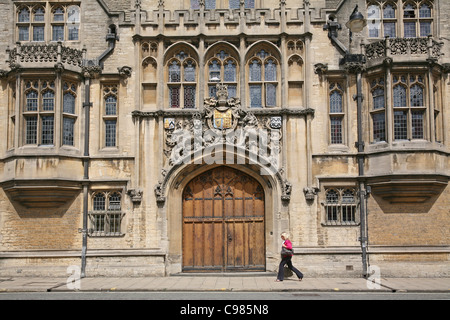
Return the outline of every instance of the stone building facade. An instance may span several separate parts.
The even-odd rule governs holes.
[[[294,264],[308,276],[358,276],[376,273],[392,276],[449,276],[449,230],[450,214],[449,162],[450,134],[449,87],[450,55],[449,2],[441,0],[153,0],[58,0],[48,1],[0,0],[0,48],[0,164],[0,275],[66,275],[70,266],[79,266],[83,276],[114,275],[168,275],[187,272],[275,271],[279,265],[280,232],[288,231],[294,244]],[[350,33],[346,24],[356,7],[368,21],[361,31]]]

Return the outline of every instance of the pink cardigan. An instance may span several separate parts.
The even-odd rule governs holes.
[[[286,247],[288,249],[292,250],[292,244],[290,240],[288,239],[287,238],[284,242],[284,244]]]

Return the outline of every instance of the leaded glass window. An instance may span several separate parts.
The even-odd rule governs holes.
[[[117,121],[115,120],[106,120],[105,123],[105,146],[108,147],[115,147],[116,145],[116,129]]]
[[[209,97],[216,97],[216,83],[222,83],[227,86],[228,96],[229,98],[236,97],[237,93],[237,60],[230,53],[226,48],[222,48],[218,47],[220,48],[211,52],[211,57],[207,60],[208,70],[208,91]]]
[[[63,145],[73,146],[74,144],[74,131],[75,119],[66,117],[65,117],[63,119]]]
[[[253,57],[249,59],[248,63],[249,85],[249,91],[250,107],[255,107],[259,108],[264,107],[274,107],[278,106],[278,71],[279,65],[277,60],[271,53],[271,52],[261,48],[259,51],[256,51]]]
[[[261,81],[262,78],[261,73],[261,66],[259,61],[257,60],[252,60],[250,66],[250,81]]]
[[[42,119],[42,136],[41,140],[43,145],[51,145],[53,144],[54,132],[54,117],[52,116],[43,116]]]
[[[188,48],[177,51],[174,52],[167,64],[168,79],[167,94],[168,102],[170,108],[196,108],[197,80],[197,63],[192,57]]]
[[[394,96],[393,95],[394,101],[394,107],[406,107],[406,87],[405,87],[399,83],[398,85],[394,86],[393,92]]]
[[[63,112],[65,113],[69,113],[74,114],[75,112],[75,97],[72,93],[68,92],[64,94],[63,99]]]
[[[329,103],[330,125],[330,144],[343,144],[343,124],[344,118],[343,97],[343,93],[342,86],[340,82],[331,82],[329,85]]]
[[[121,210],[121,203],[122,197],[120,192],[116,191],[103,191],[101,192],[97,192],[93,195],[92,202],[92,211],[89,212],[91,236],[122,236],[122,225],[123,213]]]
[[[176,61],[172,61],[172,62],[169,67],[169,82],[180,82],[181,76],[181,71],[179,63]]]
[[[352,188],[338,187],[331,188],[325,188],[325,200],[323,204],[325,211],[325,224],[332,225],[353,225],[357,222],[356,219],[357,215],[356,214],[359,203],[357,195],[356,189]]]

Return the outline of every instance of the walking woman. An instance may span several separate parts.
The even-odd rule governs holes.
[[[300,282],[302,280],[303,276],[303,274],[297,269],[292,265],[292,261],[291,261],[293,253],[292,246],[292,244],[287,233],[283,232],[281,235],[281,239],[283,240],[282,249],[282,259],[280,263],[279,268],[278,275],[276,281],[279,282],[284,280],[284,265],[287,264],[289,269],[293,271],[297,276]]]

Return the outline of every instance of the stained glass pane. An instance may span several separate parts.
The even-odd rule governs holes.
[[[169,67],[169,82],[180,82],[181,77],[180,72],[180,68],[179,64],[175,61],[173,61]]]
[[[75,120],[71,118],[68,118],[64,117],[63,122],[63,145],[67,145],[72,146],[74,145],[74,126]]]
[[[420,22],[420,36],[422,37],[426,37],[431,34],[431,22]]]
[[[209,81],[214,82],[220,82],[221,79],[220,74],[220,65],[217,63],[219,62],[215,60],[211,62],[209,66]]]
[[[253,107],[262,107],[262,100],[261,96],[262,94],[262,90],[261,85],[250,85],[250,106]]]
[[[266,62],[265,67],[265,81],[276,81],[276,65],[275,65],[273,60],[271,59],[270,59]]]
[[[195,86],[184,86],[184,108],[195,108]]]
[[[236,98],[237,96],[237,87],[234,85],[228,85],[228,94],[229,98]]]
[[[105,134],[106,132],[105,139],[105,146],[108,147],[112,147],[116,146],[116,120],[109,120],[105,121]]]
[[[52,145],[53,143],[54,123],[54,117],[52,116],[44,116],[46,117],[42,117],[42,144],[47,145]]]
[[[195,82],[195,66],[192,61],[189,61],[185,67],[184,71],[185,81],[188,82]]]
[[[407,138],[407,112],[403,111],[395,111],[394,114],[394,139],[397,140],[406,140]]]
[[[276,106],[276,85],[274,84],[266,84],[266,106],[270,106],[271,107]]]
[[[74,114],[75,112],[75,97],[73,94],[69,93],[65,93],[63,97],[63,112],[65,113],[69,113]]]
[[[53,17],[53,21],[59,21],[63,22],[64,20],[64,10],[62,8],[58,8],[56,9],[55,9]]]
[[[54,109],[54,93],[51,91],[46,91],[43,95],[43,110],[46,111],[53,111]]]
[[[38,105],[38,96],[37,92],[33,91],[30,91],[30,92],[26,94],[26,111],[37,111]]]
[[[385,141],[385,114],[383,113],[376,113],[378,114],[373,114],[372,119],[373,117],[373,138],[374,142]]]
[[[52,31],[52,40],[55,41],[63,41],[64,39],[64,26],[54,25]]]
[[[384,25],[384,34],[385,38],[387,36],[392,37],[390,38],[396,37],[396,23],[394,22],[385,22]]]
[[[108,115],[116,115],[117,113],[117,97],[110,95],[106,97],[105,102],[105,114]]]
[[[178,86],[176,87],[171,87],[169,88],[170,94],[170,98],[169,96],[170,102],[170,107],[173,108],[179,108],[180,106],[180,87]]]
[[[406,107],[406,89],[404,86],[400,85],[396,85],[393,90],[394,100],[394,107]]]
[[[33,29],[33,41],[44,41],[44,26],[34,26]]]
[[[215,9],[216,4],[216,0],[205,0],[205,9]]]
[[[245,8],[255,8],[254,0],[245,0]]]
[[[240,1],[241,0],[229,0],[229,8],[232,9],[239,9]]]
[[[250,69],[250,81],[261,81],[261,65],[260,65],[258,60],[252,60],[249,67]]]
[[[422,18],[430,18],[431,16],[431,9],[426,3],[422,5],[419,10],[419,17]]]
[[[191,0],[191,9],[200,9],[199,0]]]
[[[29,27],[27,26],[20,26],[19,29],[19,41],[28,41],[29,39]]]
[[[338,117],[332,117],[330,118],[331,126],[331,144],[342,144],[342,118]]]
[[[424,137],[424,117],[423,112],[412,112],[411,117],[412,115],[412,139],[423,139]]]
[[[342,96],[340,92],[336,91],[332,91],[332,92],[330,95],[330,113],[341,113],[342,111]]]
[[[236,80],[236,67],[234,63],[230,60],[225,64],[224,69],[224,81],[229,82],[235,82]]]
[[[395,11],[394,7],[393,7],[389,4],[388,4],[384,7],[383,12],[383,18],[395,18]]]
[[[416,37],[416,23],[414,22],[405,22],[404,25],[404,36],[407,37]]]
[[[26,8],[22,8],[19,12],[18,18],[18,22],[29,22],[30,20],[30,13],[28,9]]]
[[[411,105],[412,107],[423,106],[423,89],[420,85],[416,84],[417,85],[413,85],[410,90],[410,99]]]
[[[378,88],[374,90],[373,90],[372,94],[373,100],[373,109],[375,110],[385,108],[384,89],[385,88]]]

